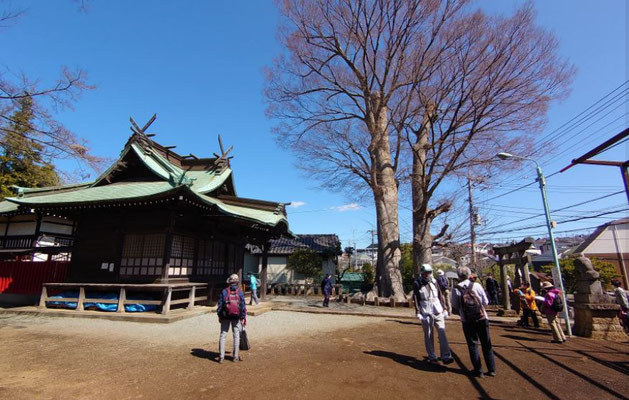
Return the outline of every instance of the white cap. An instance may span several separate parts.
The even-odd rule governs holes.
[[[423,272],[433,272],[433,269],[431,265],[429,264],[422,264],[420,271]]]

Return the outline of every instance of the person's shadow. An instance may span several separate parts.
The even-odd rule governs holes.
[[[191,355],[199,358],[206,359],[213,361],[218,362],[219,353],[198,348],[194,348],[192,349],[191,350]]]
[[[421,361],[412,356],[404,355],[392,352],[379,350],[373,350],[371,351],[364,351],[364,353],[369,355],[387,358],[391,359],[403,365],[419,370],[431,372],[442,373],[448,372],[453,373],[461,374],[465,375],[465,372],[457,368],[453,368],[443,365],[433,365],[424,360]]]

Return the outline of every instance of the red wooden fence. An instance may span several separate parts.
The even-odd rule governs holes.
[[[69,262],[48,261],[44,262],[18,261],[0,261],[0,293],[21,294],[41,294],[42,283],[61,283],[65,282]]]

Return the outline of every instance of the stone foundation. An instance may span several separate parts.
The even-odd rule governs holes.
[[[615,341],[626,341],[627,337],[617,317],[619,306],[615,304],[580,304],[576,303],[574,309],[575,312],[573,333],[578,336]]]

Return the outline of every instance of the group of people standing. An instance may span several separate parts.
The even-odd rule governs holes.
[[[424,333],[424,341],[429,363],[434,365],[449,364],[454,361],[447,338],[445,327],[445,320],[451,312],[459,315],[462,323],[462,328],[466,341],[475,376],[481,377],[486,376],[482,369],[479,348],[479,344],[482,350],[487,370],[487,376],[496,376],[496,367],[491,343],[488,318],[485,308],[490,302],[481,284],[470,280],[471,272],[469,268],[463,267],[458,269],[459,283],[450,290],[448,283],[443,275],[443,271],[437,271],[437,280],[433,276],[433,267],[428,264],[422,264],[420,271],[420,275],[414,283],[413,294],[417,317],[421,321]],[[440,347],[440,359],[434,352],[434,336],[435,329],[439,337]]]

